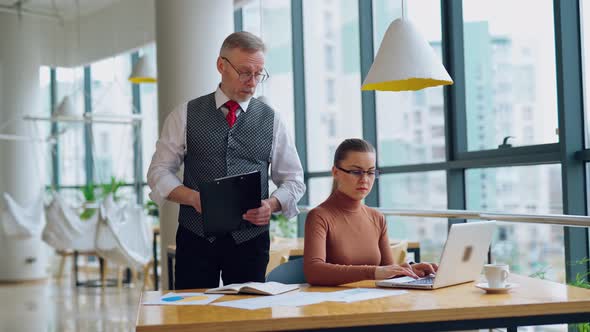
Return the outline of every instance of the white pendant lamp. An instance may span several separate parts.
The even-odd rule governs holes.
[[[414,91],[441,85],[452,85],[453,81],[434,50],[410,21],[403,17],[392,22],[386,32],[375,59],[363,83],[361,90],[398,91]]]
[[[131,75],[129,77],[129,81],[136,84],[143,83],[154,83],[157,81],[156,77],[156,73],[155,69],[150,60],[152,60],[146,55],[142,55],[138,60],[133,68]]]

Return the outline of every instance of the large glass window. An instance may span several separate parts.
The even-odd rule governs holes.
[[[500,0],[492,2],[468,0],[463,1],[467,128],[469,150],[496,149],[502,142],[503,137],[512,136],[511,145],[518,146],[557,142],[557,115],[556,80],[553,4],[552,0],[524,0],[520,1]],[[523,24],[523,13],[529,13],[534,8],[535,15],[526,15],[526,24]]]
[[[80,123],[58,123],[58,130],[63,133],[59,134],[58,143],[60,148],[59,169],[61,185],[83,185],[86,183],[85,160],[84,124]],[[68,96],[72,103],[74,110],[78,115],[84,113],[84,75],[83,68],[56,68],[57,99],[58,103],[62,101],[64,97]]]
[[[271,77],[257,88],[257,95],[265,97],[270,105],[278,112],[290,131],[291,137],[294,137],[294,110],[292,58],[291,23],[291,8],[289,0],[263,0],[250,3],[243,8],[243,30],[256,34],[262,38],[267,48],[265,65]]]
[[[96,183],[106,183],[111,181],[111,177],[130,183],[134,182],[133,164],[134,166],[133,144],[135,139],[142,139],[133,135],[133,129],[131,125],[123,124],[107,124],[95,123],[92,127],[92,148],[94,160],[94,175]],[[124,54],[97,62],[91,65],[92,88],[92,114],[106,114],[114,116],[121,115],[131,115],[133,110],[131,86],[127,79],[131,69],[131,58],[129,54]]]
[[[436,87],[413,92],[384,92],[376,91],[377,131],[380,166],[388,166],[404,164],[412,164],[445,161],[444,112],[443,87]],[[440,1],[434,0],[414,0],[406,2],[408,18],[418,27],[425,38],[440,56],[441,52],[441,32]],[[396,1],[386,0],[373,0],[374,34],[375,56],[385,33],[391,22],[401,17],[401,0]]]
[[[379,188],[380,206],[385,208],[412,209],[422,210],[429,209],[447,209],[446,190],[446,180],[444,171],[432,171],[434,172],[420,173],[392,174],[384,175],[379,178]],[[389,236],[393,239],[416,241],[420,242],[421,256],[422,261],[438,262],[447,233],[447,220],[442,218],[400,217],[390,215],[387,219]]]
[[[358,1],[351,0],[331,1],[319,1],[303,0],[305,71],[306,115],[307,142],[308,166],[309,171],[328,171],[332,165],[333,152],[343,139],[353,137],[362,137],[361,96],[360,90],[361,82],[360,78]],[[326,62],[332,62],[334,66],[326,66]]]
[[[310,178],[307,190],[309,197],[309,206],[313,208],[320,204],[329,197],[332,191],[333,180],[332,177],[325,177],[317,178]]]
[[[466,171],[466,183],[467,209],[472,210],[497,211],[509,213],[544,214],[563,214],[561,176],[561,167],[557,165],[539,165],[531,166],[474,169]],[[561,282],[565,281],[564,242],[563,227],[559,226],[509,222],[500,222],[492,247],[492,256],[494,261],[510,264],[512,272],[528,275],[534,275]]]

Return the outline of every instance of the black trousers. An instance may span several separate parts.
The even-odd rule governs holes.
[[[175,281],[175,289],[212,288],[219,286],[220,272],[224,285],[251,281],[264,282],[266,269],[269,259],[269,251],[270,241],[268,232],[262,234],[253,239],[237,245],[230,234],[218,237],[212,244],[206,239],[198,236],[179,224],[176,236]]]

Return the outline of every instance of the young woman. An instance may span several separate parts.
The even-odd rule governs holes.
[[[308,284],[331,286],[370,279],[375,280],[386,279],[398,276],[422,277],[437,270],[437,265],[425,263],[411,264],[393,264],[385,217],[378,211],[363,204],[362,200],[370,193],[375,180],[379,174],[376,165],[375,148],[369,143],[360,139],[347,139],[340,144],[335,153],[332,174],[334,181],[333,191],[329,198],[320,205],[310,211],[306,219],[305,233],[304,271]]]

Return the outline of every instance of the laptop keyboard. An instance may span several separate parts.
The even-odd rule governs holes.
[[[433,284],[434,280],[434,277],[432,276],[428,276],[430,277],[426,277],[407,282],[406,284],[419,285],[428,285]]]

